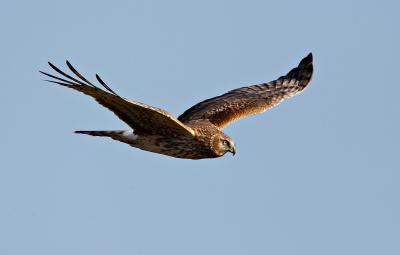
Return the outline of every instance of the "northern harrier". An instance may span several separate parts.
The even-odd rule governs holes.
[[[235,144],[233,140],[221,131],[226,125],[240,118],[263,112],[275,106],[285,99],[294,96],[306,88],[310,81],[313,73],[312,56],[311,53],[299,62],[298,67],[292,69],[288,74],[270,82],[232,90],[224,94],[201,102],[191,107],[177,118],[164,110],[141,103],[129,100],[118,95],[96,74],[96,78],[105,90],[96,87],[83,76],[67,61],[66,63],[69,68],[77,77],[74,77],[64,72],[49,62],[50,67],[64,77],[62,78],[40,71],[43,74],[54,79],[48,81],[74,89],[92,97],[99,103],[113,112],[132,129],[130,130],[92,131],[75,131],[75,133],[108,137],[123,142],[140,149],[179,158],[197,159],[221,157],[227,152],[235,153]]]

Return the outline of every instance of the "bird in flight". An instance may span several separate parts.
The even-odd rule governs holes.
[[[49,62],[50,67],[63,78],[45,72],[39,71],[52,79],[47,81],[74,89],[94,98],[97,102],[111,111],[131,128],[127,130],[91,131],[75,131],[75,133],[97,136],[108,137],[143,150],[178,158],[193,159],[215,158],[220,157],[229,152],[234,155],[236,150],[235,143],[229,136],[221,131],[224,127],[236,120],[250,115],[261,113],[275,106],[285,99],[293,96],[304,90],[310,82],[313,71],[313,60],[312,53],[309,53],[298,65],[285,75],[273,81],[256,85],[238,88],[216,97],[211,98],[196,104],[187,110],[177,118],[173,117],[168,111],[121,97],[115,92],[96,74],[96,79],[104,89],[97,87],[82,75],[66,60],[66,64],[75,77],[64,72]]]

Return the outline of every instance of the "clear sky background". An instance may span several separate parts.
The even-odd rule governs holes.
[[[400,254],[400,166],[399,161],[400,127],[399,72],[400,18],[398,1],[146,1],[8,1],[1,4],[0,13],[0,85],[1,142],[0,148],[0,255],[26,254],[63,255],[91,254],[184,255],[300,254],[309,255]],[[123,96],[166,109],[177,116],[193,104],[238,87],[270,81],[286,73],[310,51],[314,54],[315,73],[309,88],[300,95],[263,114],[243,119],[226,128],[225,132],[236,140],[237,156],[228,155],[218,159],[196,161],[177,159],[142,151],[111,140],[72,134],[74,130],[122,129],[127,126],[88,97],[71,90],[43,82],[38,70],[49,71],[47,60],[64,67],[66,58],[92,81],[96,72]]]

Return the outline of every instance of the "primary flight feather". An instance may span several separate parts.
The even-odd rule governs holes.
[[[68,67],[76,77],[67,74],[49,62],[50,67],[64,78],[44,72],[39,72],[53,79],[47,81],[74,89],[92,97],[99,103],[113,112],[132,129],[130,130],[90,131],[74,131],[77,133],[98,136],[110,137],[114,139],[140,149],[179,158],[195,159],[214,158],[222,156],[227,152],[234,154],[236,149],[234,141],[221,131],[225,126],[240,118],[263,112],[275,106],[285,99],[293,96],[304,90],[310,82],[313,73],[312,54],[310,53],[300,61],[299,65],[293,69],[287,74],[271,82],[235,89],[217,97],[211,98],[194,105],[177,118],[173,116],[165,110],[123,98],[116,93],[96,74],[96,78],[105,91],[94,85],[76,70],[70,63],[66,61]]]

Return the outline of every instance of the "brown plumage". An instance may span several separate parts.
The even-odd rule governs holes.
[[[76,131],[76,133],[98,136],[104,136],[123,142],[140,149],[179,158],[197,159],[221,157],[227,152],[235,153],[235,144],[233,140],[221,131],[225,126],[238,119],[254,114],[263,112],[275,106],[285,99],[294,96],[306,88],[310,81],[313,73],[312,56],[311,53],[299,62],[298,67],[292,69],[288,74],[270,82],[232,90],[222,95],[201,102],[188,109],[177,119],[164,110],[141,103],[122,98],[116,93],[96,74],[96,78],[105,90],[99,88],[91,83],[83,76],[67,61],[66,63],[69,68],[76,76],[76,78],[62,71],[49,62],[50,67],[63,76],[62,78],[40,71],[43,74],[54,79],[47,81],[74,89],[92,97],[99,103],[113,112],[133,130],[91,131]]]

